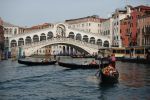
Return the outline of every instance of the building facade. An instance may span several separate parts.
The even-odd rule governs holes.
[[[150,11],[149,12],[150,7],[146,6],[138,6],[136,7],[131,7],[131,14],[125,18],[120,21],[120,32],[122,43],[124,47],[129,47],[134,46],[141,45],[141,43],[139,44],[139,40],[141,37],[142,40],[142,37],[140,36],[143,36],[138,34],[140,34],[137,27],[138,26],[138,22],[140,26],[140,23],[138,21],[139,18],[148,14]]]
[[[113,40],[112,39],[112,26],[113,18],[109,18],[105,20],[106,21],[101,22],[101,27],[100,34],[103,36],[109,37],[110,41],[110,46],[113,44],[111,44]]]
[[[76,29],[81,31],[93,33],[100,34],[101,26],[101,22],[107,19],[100,18],[96,15],[92,15],[94,16],[82,17],[84,18],[73,19],[67,20],[64,22],[69,24],[69,28],[71,28]]]
[[[147,15],[146,15],[139,17],[138,21],[137,25],[138,23],[137,27],[138,31],[137,34],[138,32],[137,37],[137,45],[140,46],[150,46],[150,14],[149,14]]]
[[[19,34],[23,34],[25,29],[25,28],[14,25],[7,22],[3,21],[4,33],[4,38],[5,44],[4,42],[5,46],[5,49],[8,49],[9,47],[9,39],[13,36]]]
[[[3,22],[2,21],[0,17],[0,60],[1,60],[3,56],[4,46],[4,29],[2,25]]]
[[[121,9],[116,9],[116,10],[112,15],[113,20],[112,25],[112,35],[113,39],[112,43],[112,47],[122,47],[122,42],[120,34],[120,20],[121,20],[127,17],[128,16],[130,16],[131,10],[131,6],[126,6],[125,8]]]
[[[120,23],[120,34],[122,42],[122,47],[129,47],[129,43],[131,42],[131,37],[127,35],[130,35],[127,33],[131,33],[130,30],[130,26],[129,28],[130,24],[130,21],[128,20],[128,16],[127,18],[121,20]]]
[[[137,30],[137,26],[138,18],[141,16],[143,16],[147,14],[148,13],[150,13],[150,7],[149,6],[145,6],[142,5],[132,8],[131,15],[129,19],[130,23],[130,27],[131,33],[130,33],[132,40],[130,43],[130,46],[136,46],[137,44],[137,34],[138,34]]]

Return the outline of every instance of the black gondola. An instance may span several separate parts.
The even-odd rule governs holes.
[[[98,69],[99,67],[100,66],[97,64],[88,64],[84,65],[80,64],[70,63],[58,62],[59,65],[63,67],[65,67],[71,69]],[[104,66],[108,66],[110,64],[105,63],[107,64],[102,64],[100,65],[101,67]]]
[[[37,65],[35,66],[40,65],[53,65],[58,61],[51,61],[43,62],[45,61],[38,62],[30,61],[26,61],[19,59],[18,62],[20,64],[24,64],[29,66],[33,66]]]
[[[117,83],[118,82],[119,74],[117,70],[113,75],[105,75],[102,71],[101,69],[100,73],[100,77],[98,78],[100,78],[102,83]]]

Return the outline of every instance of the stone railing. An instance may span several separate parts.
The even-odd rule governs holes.
[[[26,35],[31,35],[33,33],[40,32],[43,33],[41,32],[46,31],[53,28],[51,27],[47,28],[34,30],[27,32],[19,34],[13,35],[12,38],[15,37],[20,37]]]
[[[62,43],[76,45],[82,47],[88,47],[94,49],[98,49],[98,45],[89,43],[87,42],[82,41],[69,38],[54,38],[50,39],[37,42],[32,42],[31,44],[27,44],[22,46],[21,47],[25,49],[32,48],[34,47],[43,45],[44,46],[53,44],[57,44],[58,42],[58,44]]]

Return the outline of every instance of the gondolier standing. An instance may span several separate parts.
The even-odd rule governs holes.
[[[111,65],[114,69],[116,64],[116,59],[115,54],[112,54],[110,58],[111,61],[110,62]]]

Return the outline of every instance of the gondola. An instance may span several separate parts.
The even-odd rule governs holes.
[[[101,83],[117,83],[118,81],[119,76],[119,72],[117,71],[112,75],[105,75],[102,71],[101,69],[100,74]]]
[[[81,65],[83,64],[70,63],[58,62],[59,65],[63,67],[65,67],[71,69],[98,69],[99,67],[100,66],[97,64],[91,64]],[[108,64],[106,63],[104,64],[99,65],[102,66],[100,67],[104,66],[108,66]]]
[[[95,75],[99,78],[101,83],[117,83],[118,81],[119,75],[119,71],[118,73],[117,69],[114,69],[113,67],[113,71],[110,75],[110,73],[108,70],[109,74],[108,72],[107,74],[103,71],[106,70],[107,68],[107,71],[109,67],[110,69],[110,65],[107,66],[99,69],[97,73]],[[106,68],[106,69],[105,69],[105,68]]]
[[[58,61],[45,61],[37,62],[31,61],[27,61],[19,59],[18,58],[18,63],[21,64],[22,64],[30,66],[45,65],[53,65]]]

